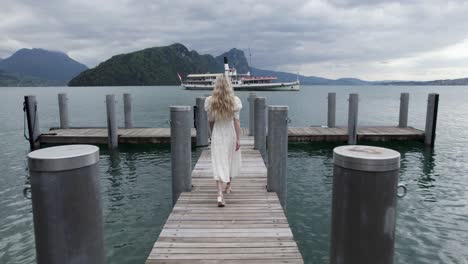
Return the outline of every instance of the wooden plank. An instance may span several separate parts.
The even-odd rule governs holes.
[[[107,128],[73,128],[71,129],[51,129],[49,133],[42,134],[39,139],[41,143],[45,144],[49,143],[54,144],[105,144],[107,141]],[[416,129],[412,127],[400,128],[393,126],[368,126],[358,128],[358,137],[362,139],[376,141],[403,140],[424,140],[424,131]],[[333,128],[321,127],[290,127],[288,133],[290,142],[341,141],[346,140],[347,131],[347,127],[337,127]],[[157,144],[170,142],[170,128],[137,128],[127,129],[119,128],[119,143],[134,144]],[[252,137],[245,136],[249,133],[247,128],[241,128],[241,144],[243,149],[247,148],[251,148],[254,142]],[[192,128],[192,141],[196,134],[196,130]],[[250,150],[245,153],[246,157],[250,157],[252,152]]]
[[[211,154],[209,148],[203,151],[192,173],[193,192],[186,192],[181,194],[147,259],[146,263],[270,263],[304,263],[277,195],[266,191],[266,167],[258,151],[252,149],[252,145],[241,147],[243,162],[239,176],[233,179],[233,193],[225,195],[226,207],[218,208],[216,202],[216,182],[212,179]],[[241,136],[250,139],[251,137]]]

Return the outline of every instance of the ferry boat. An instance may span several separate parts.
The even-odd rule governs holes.
[[[234,90],[261,91],[300,91],[300,83],[298,79],[296,81],[288,82],[273,82],[278,78],[274,76],[253,76],[249,73],[243,74],[237,74],[236,68],[229,68],[226,56],[224,59],[224,63],[225,73],[191,74],[187,75],[185,80],[178,74],[182,86],[188,90],[213,90],[217,77],[225,74],[229,76],[233,86]]]

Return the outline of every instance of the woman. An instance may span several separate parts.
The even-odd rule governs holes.
[[[234,95],[233,89],[228,77],[223,75],[217,78],[215,86],[213,90],[212,96],[207,97],[205,101],[205,109],[208,113],[211,132],[211,153],[213,173],[214,178],[217,182],[217,192],[218,190],[217,202],[219,207],[224,207],[225,203],[223,196],[223,183],[226,183],[225,193],[231,193],[231,182],[232,178],[238,175],[241,161],[240,140],[240,129],[239,112],[242,107],[241,101],[238,97]]]

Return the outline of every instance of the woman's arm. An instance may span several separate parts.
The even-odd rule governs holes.
[[[211,135],[213,130],[214,125],[214,121],[209,121],[210,133]]]
[[[234,118],[234,124],[236,135],[236,150],[237,152],[240,148],[240,135],[241,131],[240,124],[240,120],[236,118]]]

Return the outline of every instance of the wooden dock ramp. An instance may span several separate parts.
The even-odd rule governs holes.
[[[266,192],[267,170],[259,152],[253,149],[253,137],[241,136],[241,147],[243,163],[239,177],[235,178],[232,187],[234,191],[230,194],[224,194],[226,202],[226,207],[218,209],[216,201],[216,185],[212,175],[210,152],[209,148],[203,151],[192,173],[193,191],[181,194],[146,262],[147,264],[162,263],[221,263],[225,264],[244,263],[304,263],[276,193]]]
[[[52,129],[47,133],[41,134],[39,138],[40,144],[107,144],[107,128],[73,128],[69,129]],[[411,127],[402,128],[390,126],[374,126],[372,127],[359,127],[357,132],[358,136],[358,141],[424,141],[425,136],[425,132]],[[346,127],[337,127],[333,128],[321,127],[290,127],[288,131],[288,142],[318,142],[322,141],[329,142],[347,142],[348,136]],[[124,129],[120,128],[118,131],[118,140],[119,144],[151,144],[170,143],[170,128],[142,128]],[[240,133],[244,136],[248,135],[248,128],[242,128]],[[192,127],[192,142],[195,142],[196,130]]]

